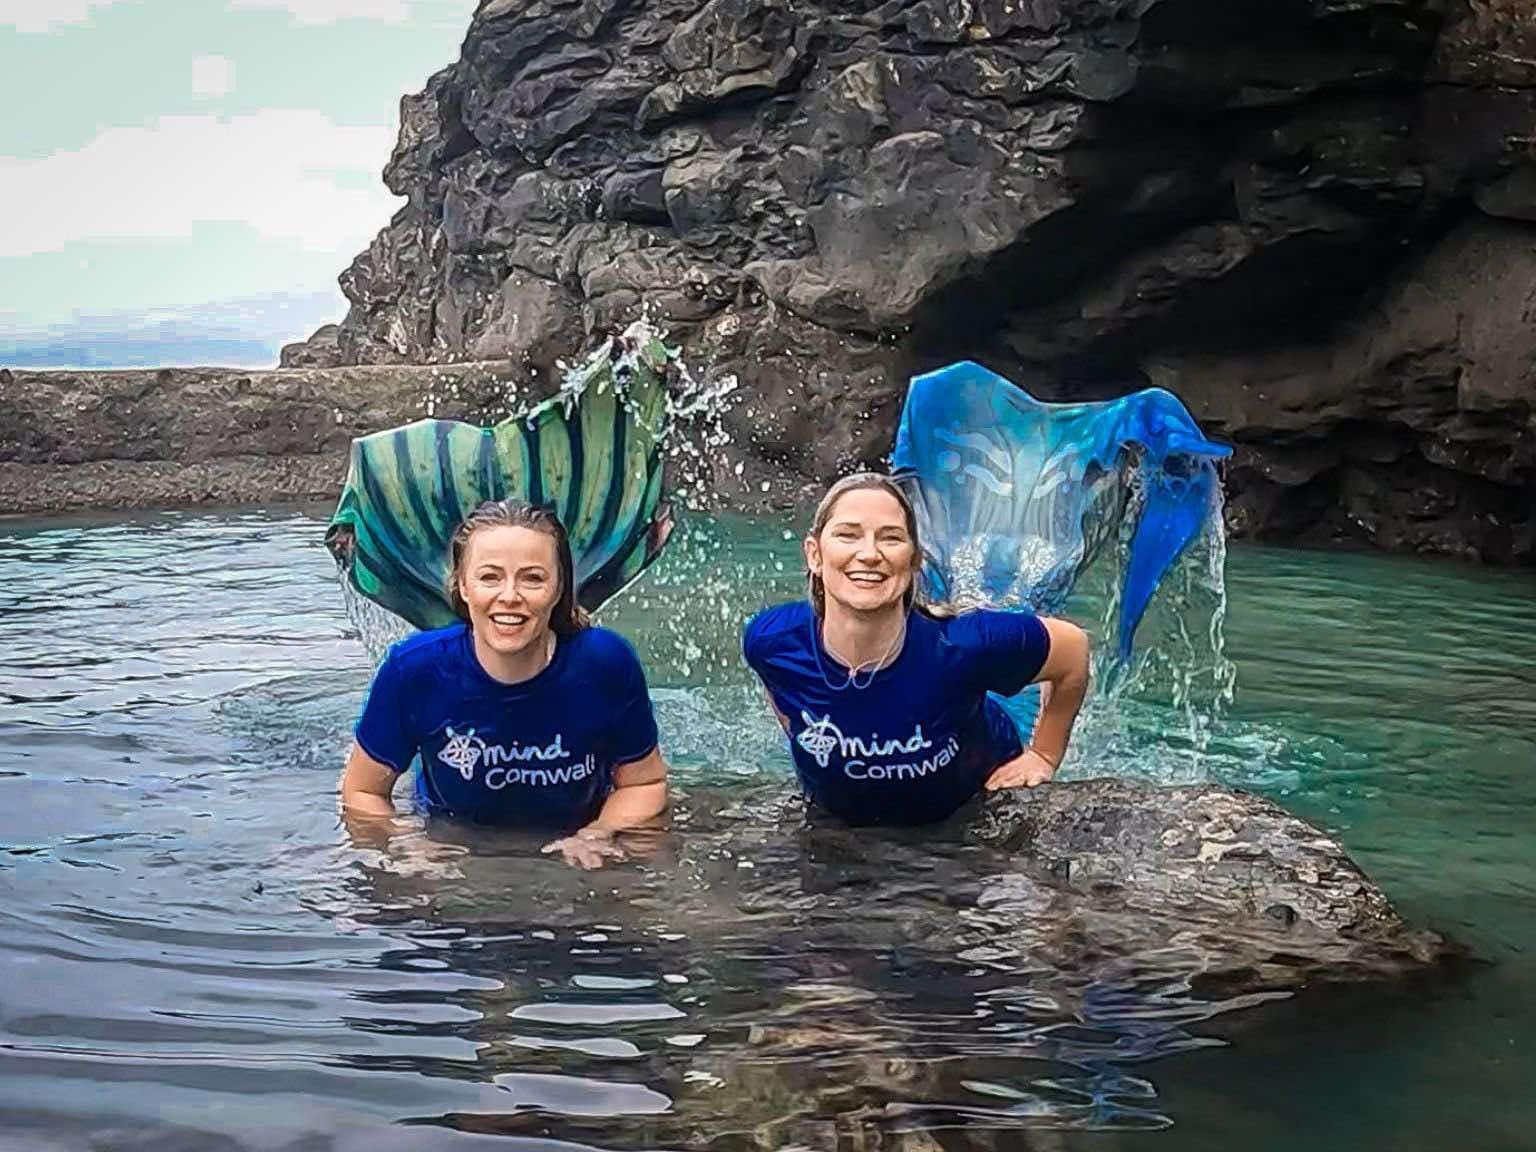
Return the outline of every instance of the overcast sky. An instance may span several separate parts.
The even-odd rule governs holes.
[[[188,314],[200,306],[278,294],[342,315],[345,309],[335,279],[399,206],[380,176],[396,138],[399,96],[420,90],[430,73],[455,60],[476,0],[0,0],[0,256],[0,337],[101,313]]]

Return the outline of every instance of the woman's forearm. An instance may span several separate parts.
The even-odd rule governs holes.
[[[640,826],[652,820],[665,809],[667,801],[667,786],[665,780],[615,788],[607,798],[596,820],[589,826],[614,831]]]
[[[613,785],[596,819],[582,829],[583,833],[609,833],[640,826],[652,821],[667,807],[667,766],[658,747],[643,758],[620,765],[615,771]]]
[[[358,744],[354,744],[349,755],[340,780],[340,797],[343,814],[358,817],[389,817],[395,814],[392,798],[392,791],[398,774],[386,765],[372,759]]]
[[[1030,743],[1031,747],[1059,767],[1065,756],[1073,727],[1086,694],[1088,677],[1084,674],[1066,676],[1059,680],[1042,682],[1042,702]]]
[[[618,831],[643,825],[651,821],[665,809],[667,801],[667,786],[665,780],[617,787],[608,796],[596,819],[586,827],[595,830]]]
[[[390,817],[396,813],[390,796],[360,789],[349,789],[344,787],[342,791],[342,805],[345,812],[349,814],[364,817]]]
[[[1041,705],[1029,745],[1058,768],[1065,756],[1073,727],[1086,695],[1090,677],[1090,648],[1087,634],[1077,626],[1061,619],[1045,619],[1051,638],[1051,646],[1041,677]]]
[[[344,774],[340,790],[342,824],[355,847],[382,850],[387,848],[392,834],[396,831],[395,811],[390,794],[358,787],[356,781],[349,779],[349,774]]]

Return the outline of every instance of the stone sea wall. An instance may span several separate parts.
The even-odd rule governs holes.
[[[507,410],[511,365],[494,363],[443,367],[370,367],[252,371],[189,369],[99,372],[0,371],[0,514],[211,504],[285,503],[335,498],[345,477],[351,438],[433,414],[475,420],[499,418]]]

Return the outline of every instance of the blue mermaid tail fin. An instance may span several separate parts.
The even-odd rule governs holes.
[[[1215,461],[1231,456],[1231,447],[1208,440],[1180,401],[1169,392],[1156,388],[1139,391],[1107,404],[1117,409],[1117,434],[1123,444],[1137,445],[1142,457],[1132,466],[1142,486],[1135,530],[1122,584],[1118,644],[1121,660],[1130,660],[1135,632],[1164,576],[1218,509],[1219,482]]]
[[[1228,446],[1209,441],[1181,403],[1170,393],[1153,387],[1110,401],[1070,404],[1044,403],[979,364],[966,360],[912,379],[892,455],[892,470],[912,496],[925,552],[922,580],[926,595],[963,604],[1024,607],[1045,614],[1061,611],[1080,572],[1129,515],[1137,519],[1121,590],[1118,648],[1122,660],[1130,657],[1137,627],[1163,577],[1204,524],[1219,491],[1214,462],[1231,454]]]
[[[1216,483],[1215,472],[1209,461],[1181,472],[1173,459],[1147,477],[1149,489],[1139,517],[1123,579],[1118,632],[1118,647],[1121,660],[1130,660],[1135,632],[1164,576],[1193,538],[1200,532],[1212,512]]]

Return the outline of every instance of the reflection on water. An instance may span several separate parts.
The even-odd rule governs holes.
[[[1400,562],[1237,549],[1229,558],[1228,654],[1239,664],[1237,704],[1203,745],[1202,772],[1265,790],[1337,833],[1411,915],[1455,931],[1495,964],[1463,988],[1301,993],[1213,977],[1208,929],[1063,889],[966,827],[858,835],[807,825],[788,791],[788,757],[734,656],[740,618],[768,598],[795,594],[794,547],[783,526],[706,525],[605,621],[634,635],[653,672],[661,724],[682,788],[672,833],[635,843],[629,864],[589,875],[539,855],[540,839],[414,821],[387,843],[353,842],[337,818],[334,787],[369,661],[343,610],[317,515],[146,517],[93,527],[9,525],[0,556],[0,1140],[66,1148],[934,1148],[1287,1147],[1516,1147],[1536,1117],[1516,1087],[1529,1081],[1536,869],[1531,834],[1536,596],[1516,579]],[[1188,749],[1164,761],[1155,700],[1126,699],[1116,711],[1114,741],[1089,735],[1075,774],[1187,775]]]

